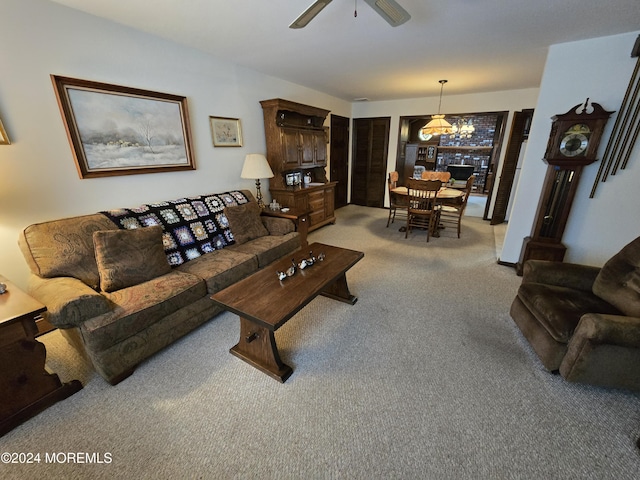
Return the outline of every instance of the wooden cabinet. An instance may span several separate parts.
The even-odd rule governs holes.
[[[286,187],[285,177],[286,173],[310,169],[314,169],[314,181],[322,181],[327,178],[324,169],[327,164],[327,139],[324,127],[324,123],[329,111],[319,108],[281,99],[271,99],[260,102],[263,109],[266,142],[267,146],[267,158],[275,176],[270,181],[270,188],[281,188]]]
[[[294,170],[299,167],[325,167],[327,159],[326,138],[324,130],[315,130],[285,127],[281,131],[280,141],[282,150],[282,163],[283,171]]]
[[[319,185],[305,186],[294,188],[271,188],[271,196],[281,205],[303,211],[309,211],[309,231],[312,231],[320,227],[330,223],[335,223],[334,202],[334,194],[336,182],[329,182]]]
[[[335,182],[328,182],[326,177],[327,153],[327,139],[323,124],[330,111],[281,99],[262,100],[267,150],[267,159],[275,175],[270,180],[271,197],[283,206],[309,212],[309,232],[326,224],[335,222],[334,206]],[[286,174],[294,172],[310,173],[314,184],[291,186],[286,184]]]

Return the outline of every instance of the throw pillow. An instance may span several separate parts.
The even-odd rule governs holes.
[[[103,291],[110,292],[142,283],[170,272],[171,268],[165,254],[162,241],[162,227],[157,225],[141,228],[120,230],[98,231],[93,233],[95,253],[100,279],[100,286]]]
[[[225,207],[224,212],[230,226],[232,233],[237,244],[241,244],[259,237],[267,236],[269,233],[262,222],[260,216],[260,208],[254,201],[249,203],[237,206]]]

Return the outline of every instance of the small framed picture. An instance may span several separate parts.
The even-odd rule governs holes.
[[[213,145],[217,147],[242,147],[242,136],[240,120],[236,118],[218,117],[210,116],[210,122],[213,141]]]
[[[2,122],[0,119],[0,145],[9,145],[10,143],[9,139],[4,128],[2,124]]]

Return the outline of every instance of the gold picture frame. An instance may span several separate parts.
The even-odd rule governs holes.
[[[9,145],[10,141],[6,132],[3,126],[1,119],[0,120],[0,145]]]
[[[51,75],[54,88],[80,178],[85,178],[189,170],[195,169],[186,97],[91,81]]]
[[[241,123],[238,118],[222,117],[210,116],[210,124],[213,143],[214,147],[242,147],[242,136]]]

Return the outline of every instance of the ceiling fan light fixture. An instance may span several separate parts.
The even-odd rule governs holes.
[[[405,10],[394,0],[364,0],[369,5],[391,25],[395,27],[407,22],[411,17],[409,13]]]
[[[329,4],[333,0],[320,0],[315,2],[302,13],[294,22],[289,25],[289,28],[296,29],[302,28],[306,26],[317,14]]]

